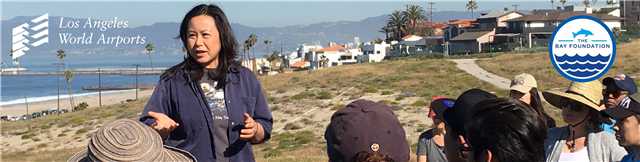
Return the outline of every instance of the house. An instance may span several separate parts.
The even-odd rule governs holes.
[[[319,45],[312,45],[300,44],[295,51],[288,55],[285,55],[285,62],[284,60],[285,67],[283,68],[293,68],[291,67],[295,62],[300,61],[308,60],[309,59],[305,58],[307,55],[308,54],[319,49],[322,49],[323,47]]]
[[[507,20],[509,26],[508,27],[510,31],[515,31],[520,32],[520,38],[522,39],[522,43],[527,47],[542,46],[547,46],[553,33],[558,25],[563,21],[571,17],[579,15],[588,15],[596,18],[602,21],[610,28],[618,27],[619,28],[624,20],[624,18],[622,18],[605,14],[593,14],[585,12],[559,12],[546,15],[526,15],[522,17],[514,19]]]
[[[480,25],[474,20],[457,20],[449,23],[447,27],[443,28],[443,38],[444,48],[443,52],[447,55],[450,53],[448,49],[449,49],[451,39],[465,32],[469,29],[474,28],[476,28]]]
[[[291,68],[305,68],[310,67],[310,62],[308,61],[298,61],[294,63],[291,66]]]
[[[640,1],[632,0],[622,0],[619,2],[620,6],[620,15],[622,18],[626,18],[627,19],[623,22],[623,26],[629,26],[633,27],[640,28]]]
[[[280,71],[280,66],[281,66],[283,62],[282,63],[282,58],[278,58],[278,59],[271,61],[268,68],[264,68],[265,74],[270,75],[274,75],[279,73]],[[284,66],[283,67],[284,69]]]
[[[341,55],[345,54],[348,52],[346,47],[342,46],[335,45],[331,42],[330,41],[329,46],[330,47],[319,49],[317,50],[306,54],[305,59],[306,60],[310,62],[310,68],[313,69],[321,68],[321,59],[324,57],[328,60],[326,66],[326,67],[334,65],[334,63],[339,64],[337,63],[340,59]],[[354,64],[356,61],[354,58],[353,60]]]
[[[419,22],[421,23],[416,23],[416,26],[419,27],[433,27],[434,29],[434,34],[432,35],[443,35],[443,30],[441,29],[448,27],[448,23],[444,22]]]
[[[581,3],[575,3],[575,4],[567,6],[564,6],[564,11],[569,12],[585,12],[594,13],[601,10],[601,9],[612,8],[620,8],[620,4],[615,3],[613,4],[595,4],[597,5],[592,4],[588,5],[585,5]]]
[[[386,42],[382,42],[381,44],[374,44],[366,43],[362,45],[362,55],[357,57],[357,62],[361,63],[366,62],[379,62],[383,60],[391,51],[390,49],[391,45],[390,44],[386,44]]]
[[[448,54],[457,54],[482,53],[482,44],[490,44],[494,43],[494,38],[496,34],[507,33],[507,20],[515,19],[523,16],[524,14],[517,11],[493,11],[481,13],[481,16],[474,21],[469,21],[469,24],[465,21],[457,21],[450,23],[455,25],[449,26],[450,31],[445,31],[445,35],[443,36],[445,47],[443,51]],[[464,30],[459,30],[460,32],[456,36],[455,28],[459,26],[465,26]],[[505,35],[499,35],[500,38]],[[446,34],[451,33],[450,36]]]

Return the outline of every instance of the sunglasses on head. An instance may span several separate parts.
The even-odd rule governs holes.
[[[567,107],[570,105],[572,110],[577,112],[582,110],[584,106],[585,105],[581,103],[567,98],[562,97],[564,98],[560,98],[560,103],[562,107],[562,108]]]

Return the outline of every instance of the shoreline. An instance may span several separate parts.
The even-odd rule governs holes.
[[[107,94],[102,94],[102,106],[120,103],[128,99],[136,99],[136,91],[130,92],[119,92]],[[2,106],[0,108],[0,115],[4,116],[11,115],[11,117],[19,117],[26,114],[26,108],[25,104],[16,104],[18,105]],[[34,103],[29,103],[29,114],[36,112],[40,112],[43,110],[50,110],[54,107],[57,107],[58,101],[57,99],[53,100],[45,101]],[[100,102],[98,101],[99,95],[95,94],[97,95],[92,95],[80,97],[74,97],[74,106],[82,102],[87,102],[90,107],[95,107],[99,106]],[[60,106],[59,110],[64,109],[71,111],[73,106],[71,106],[68,98],[60,99]],[[141,99],[150,97],[154,90],[151,89],[147,90],[138,90],[138,98]]]

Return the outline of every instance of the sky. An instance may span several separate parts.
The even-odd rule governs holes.
[[[412,1],[312,1],[229,1],[124,1],[107,1],[103,0],[97,1],[36,1],[32,0],[10,1],[0,1],[0,12],[2,20],[8,20],[18,16],[38,16],[48,12],[50,16],[58,16],[78,18],[87,18],[105,20],[113,20],[117,16],[119,21],[128,21],[129,28],[134,28],[140,26],[148,26],[158,22],[180,22],[186,13],[193,7],[202,3],[219,5],[226,14],[230,22],[252,27],[280,27],[318,23],[323,22],[346,21],[359,21],[371,17],[389,14],[395,10],[403,10],[407,4],[419,5],[426,10],[430,7],[429,2],[434,2],[435,11],[467,11],[465,5],[467,1],[452,0]],[[550,9],[552,5],[549,0],[539,0],[531,1],[511,0],[493,1],[477,0],[478,11],[501,10],[506,7],[513,11],[515,4],[519,5],[518,10],[530,11],[534,9]],[[582,0],[569,0],[565,5],[576,3],[582,3]],[[559,0],[555,0],[554,6],[560,6]],[[606,0],[599,0],[596,4],[604,4]]]

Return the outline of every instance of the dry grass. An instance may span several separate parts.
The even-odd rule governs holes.
[[[548,90],[552,88],[559,88],[568,86],[570,81],[557,72],[551,63],[548,52],[541,52],[543,53],[511,54],[507,54],[496,57],[492,59],[481,60],[475,61],[479,66],[491,73],[510,79],[521,73],[528,73],[533,75],[536,79],[540,90]],[[610,70],[599,80],[601,80],[605,77],[610,77],[620,73],[624,73],[630,76],[640,76],[640,40],[637,39],[629,43],[618,45],[615,61]],[[640,81],[640,79],[635,80]]]
[[[272,76],[263,76],[259,78],[264,89],[275,94],[278,90],[285,89],[289,90],[297,88],[307,89],[311,93],[317,94],[316,90],[323,91],[333,94],[344,91],[353,86],[357,87],[347,93],[351,95],[362,94],[367,87],[394,91],[399,93],[412,92],[418,97],[429,99],[438,95],[442,95],[450,97],[456,97],[464,91],[473,88],[479,88],[489,91],[499,91],[495,86],[480,80],[455,67],[455,63],[441,60],[430,60],[406,59],[402,60],[359,64],[326,68],[318,70],[296,72]],[[137,102],[104,106],[100,108],[90,108],[84,111],[70,113],[66,114],[46,116],[27,122],[1,122],[2,134],[21,135],[25,133],[36,132],[53,124],[59,129],[66,129],[65,126],[95,126],[100,123],[120,118],[138,119],[140,113],[146,104],[147,100],[142,100]],[[324,131],[313,131],[314,137],[309,144],[300,144],[294,149],[283,149],[279,156],[265,158],[263,149],[267,147],[278,147],[281,141],[271,140],[264,144],[253,146],[255,156],[257,161],[327,161],[325,149],[326,145],[321,137]],[[82,148],[75,149],[22,151],[18,152],[2,152],[2,160],[7,161],[65,161]],[[304,103],[311,104],[317,103],[306,100],[317,100],[307,98]],[[283,97],[282,102],[299,102],[294,100],[289,101]],[[73,130],[61,133],[73,134]],[[410,143],[415,143],[416,139],[410,139]],[[31,131],[26,130],[27,126],[31,126]],[[365,84],[355,86],[367,80]],[[285,123],[285,119],[276,119]],[[295,108],[292,112],[299,111]],[[413,155],[411,161],[415,161]],[[304,129],[295,131],[306,131]]]

